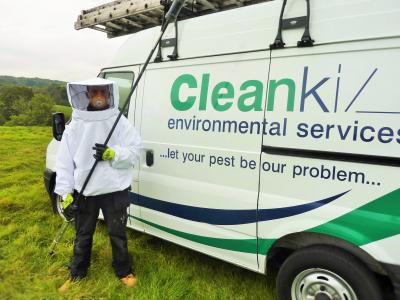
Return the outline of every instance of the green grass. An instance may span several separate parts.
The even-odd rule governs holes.
[[[92,265],[87,278],[73,286],[67,295],[61,297],[56,290],[69,275],[67,268],[72,252],[74,233],[72,227],[68,228],[62,243],[57,246],[55,257],[47,256],[48,249],[55,234],[62,223],[61,219],[52,213],[49,199],[43,184],[43,176],[46,148],[51,138],[51,127],[0,127],[0,290],[1,299],[161,299],[274,299],[268,286],[272,285],[272,280],[260,275],[170,243],[132,230],[128,230],[129,250],[134,259],[134,268],[139,281],[135,289],[127,289],[121,286],[111,267],[111,249],[104,224],[99,222],[94,238],[94,244],[92,254]]]
[[[65,121],[68,121],[70,119],[72,112],[72,108],[69,106],[58,105],[54,105],[53,108],[53,112],[59,112],[64,113],[65,117]]]

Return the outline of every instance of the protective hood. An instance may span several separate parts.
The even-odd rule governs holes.
[[[111,116],[118,115],[119,95],[118,88],[115,82],[108,80],[100,78],[95,78],[82,81],[69,83],[67,85],[67,91],[68,99],[73,110],[72,119],[82,119],[87,121],[94,120],[102,120],[110,118]],[[108,90],[109,98],[108,100],[109,108],[104,110],[98,111],[88,111],[87,108],[89,104],[88,87],[92,86],[105,86]]]

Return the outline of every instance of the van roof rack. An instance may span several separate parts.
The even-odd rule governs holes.
[[[106,33],[108,38],[116,37],[133,33],[156,26],[161,25],[165,8],[159,0],[118,0],[88,9],[82,11],[74,25],[75,29],[78,30],[85,28],[89,28]],[[179,16],[179,20],[191,18],[243,6],[266,2],[272,0],[188,0],[185,4]]]

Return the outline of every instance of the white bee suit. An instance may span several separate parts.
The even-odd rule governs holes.
[[[119,113],[118,105],[119,99],[118,88],[115,82],[99,78],[67,84],[67,92],[69,101],[73,110],[71,122],[67,125],[62,137],[58,153],[56,167],[56,181],[55,192],[65,198],[68,193],[72,193],[74,189],[80,191],[87,176],[95,160],[93,156],[96,151],[92,149],[95,143],[103,144]],[[138,133],[131,123],[122,115],[107,145],[115,151],[115,157],[108,161],[99,161],[83,194],[87,196],[99,195],[123,190],[129,187],[133,179],[133,166],[138,161],[141,144],[141,139]],[[87,111],[89,100],[87,93],[87,86],[107,86],[109,93],[109,108],[101,111]]]

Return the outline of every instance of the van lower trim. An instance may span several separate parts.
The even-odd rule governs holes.
[[[227,250],[246,253],[253,254],[257,254],[259,250],[264,251],[261,253],[267,253],[268,250],[277,239],[259,239],[257,244],[257,238],[243,239],[234,239],[220,238],[198,235],[183,231],[181,231],[167,227],[149,221],[135,216],[130,214],[129,217],[134,219],[154,228],[172,235],[194,242],[208,246]]]
[[[343,161],[357,163],[361,163],[377,165],[389,166],[400,167],[400,158],[394,157],[379,156],[360,154],[337,152],[323,151],[303,149],[294,148],[278,147],[262,145],[262,152],[273,155],[277,155],[299,157],[315,159],[320,159],[338,161]]]

